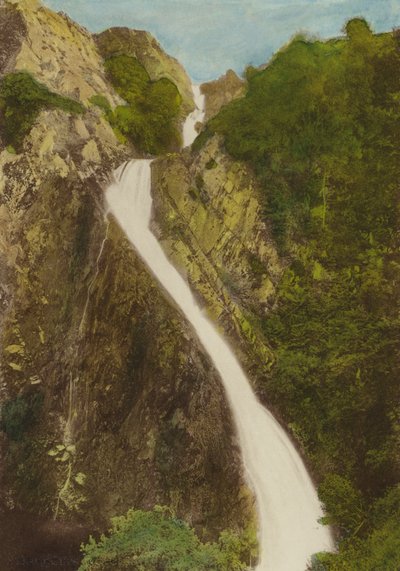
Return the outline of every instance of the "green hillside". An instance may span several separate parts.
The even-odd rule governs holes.
[[[287,266],[272,313],[257,318],[278,359],[265,387],[268,400],[278,407],[307,452],[322,480],[319,493],[329,512],[329,521],[336,525],[344,539],[342,556],[329,556],[322,569],[360,569],[360,550],[363,554],[363,569],[394,571],[400,567],[398,491],[391,491],[379,518],[373,515],[379,508],[373,503],[398,482],[400,463],[399,313],[400,271],[398,223],[399,219],[400,61],[399,34],[374,35],[365,21],[357,18],[346,25],[346,38],[323,42],[299,36],[277,54],[265,70],[247,69],[248,95],[224,108],[195,142],[198,150],[213,133],[222,135],[226,149],[235,158],[249,162],[261,183],[265,215]]]

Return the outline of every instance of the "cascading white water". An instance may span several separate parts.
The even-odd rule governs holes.
[[[201,92],[200,86],[196,85],[192,85],[193,97],[194,97],[195,109],[187,118],[183,126],[183,147],[190,146],[196,137],[197,137],[198,133],[196,129],[196,125],[203,122],[205,113],[204,111],[205,97]]]
[[[151,185],[151,160],[135,160],[120,167],[115,174],[115,183],[110,186],[106,196],[110,210],[134,247],[155,277],[179,307],[196,332],[198,338],[219,372],[229,400],[238,433],[246,475],[256,497],[259,516],[259,539],[261,556],[257,571],[304,571],[312,553],[325,550],[333,550],[333,540],[329,529],[317,523],[323,514],[314,486],[300,457],[288,436],[271,414],[258,402],[245,375],[232,350],[197,304],[188,285],[167,258],[156,238],[149,229],[152,210]],[[190,145],[197,136],[196,124],[204,119],[204,98],[198,86],[193,86],[196,110],[188,116],[184,126],[184,146]]]

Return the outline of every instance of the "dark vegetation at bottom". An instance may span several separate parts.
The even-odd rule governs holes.
[[[14,398],[6,400],[2,405],[0,411],[0,430],[6,433],[9,439],[15,441],[20,441],[23,437],[25,432],[36,423],[40,414],[42,407],[44,398],[42,393],[38,391],[34,391],[29,394],[23,395],[19,395]]]

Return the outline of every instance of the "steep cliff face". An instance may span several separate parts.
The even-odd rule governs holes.
[[[1,73],[12,71],[28,71],[34,75],[37,80],[43,83],[51,90],[86,102],[96,93],[106,94],[110,99],[110,104],[120,101],[107,84],[102,64],[102,60],[91,34],[65,15],[56,13],[46,8],[35,0],[4,0],[2,9],[6,19],[7,33],[4,38],[12,37],[16,50],[6,50],[9,54]]]
[[[134,30],[119,27],[106,30],[100,34],[95,35],[95,39],[101,54],[105,58],[115,55],[129,55],[135,57],[146,69],[153,81],[159,80],[164,77],[174,82],[178,89],[182,97],[182,112],[184,116],[194,109],[193,96],[190,79],[182,65],[174,58],[165,53],[155,38],[148,32],[140,30]]]
[[[252,509],[250,496],[244,484],[231,419],[219,379],[179,313],[171,306],[126,241],[113,220],[106,219],[103,192],[113,168],[128,158],[133,151],[119,144],[114,133],[97,108],[90,106],[78,117],[59,110],[43,110],[18,154],[0,148],[0,298],[1,370],[0,508],[5,526],[0,526],[0,538],[11,542],[2,553],[4,568],[18,567],[16,555],[31,555],[28,536],[31,532],[18,524],[21,513],[26,523],[28,511],[34,520],[35,556],[44,554],[47,522],[55,519],[58,523],[52,527],[58,553],[70,545],[75,551],[87,530],[107,527],[108,517],[126,512],[129,507],[152,507],[156,502],[172,505],[182,517],[210,536],[226,527],[245,527]],[[3,55],[1,73],[25,69],[53,90],[85,102],[98,91],[111,102],[119,100],[103,74],[102,61],[88,32],[35,3],[2,4],[0,15],[18,28],[15,41]]]
[[[0,64],[2,72],[5,73],[14,69],[16,56],[27,33],[25,22],[19,11],[16,10],[14,6],[4,0],[0,4]]]
[[[73,373],[73,357],[78,349],[74,333],[93,268],[92,256],[96,256],[99,241],[103,238],[102,197],[101,180],[105,181],[112,167],[120,162],[123,151],[116,144],[112,131],[94,111],[87,112],[84,119],[70,116],[58,111],[43,112],[24,145],[24,152],[16,156],[3,149],[0,155],[1,173],[0,209],[2,222],[1,251],[2,284],[1,365],[2,466],[1,499],[2,522],[8,525],[0,531],[4,534],[21,511],[30,513],[38,518],[34,526],[68,510],[59,498],[67,478],[70,460],[77,449],[69,437],[69,413],[68,383]],[[18,525],[1,557],[12,558],[14,546],[18,556],[23,555],[30,535],[25,536]],[[49,445],[55,436],[58,446],[64,441],[64,463],[49,455]],[[66,530],[61,526],[57,531],[61,536]],[[79,503],[79,487],[74,500]],[[18,541],[17,547],[11,541]]]
[[[237,462],[229,416],[218,380],[175,311],[171,309],[113,222],[103,222],[101,208],[101,190],[92,177],[82,182],[70,175],[66,178],[52,168],[46,172],[38,165],[40,171],[30,170],[30,187],[19,190],[18,221],[9,210],[12,260],[7,260],[9,271],[15,273],[13,296],[9,299],[4,329],[3,373],[6,406],[20,399],[36,422],[25,427],[25,414],[14,413],[7,428],[8,436],[5,483],[8,499],[18,507],[41,513],[49,512],[58,517],[80,514],[85,521],[97,523],[132,506],[150,506],[157,502],[172,504],[185,516],[192,514],[193,522],[211,528],[225,515],[227,522],[235,513],[234,500],[229,500],[223,489],[240,489],[240,477],[226,469]],[[7,165],[6,193],[24,165],[17,161]]]
[[[251,173],[242,163],[234,162],[223,152],[218,137],[213,137],[197,156],[186,154],[170,157],[156,161],[153,168],[153,194],[155,202],[155,214],[154,227],[170,257],[186,276],[215,320],[219,321],[236,346],[243,350],[242,361],[262,375],[266,375],[273,361],[272,353],[262,336],[257,323],[251,316],[267,312],[274,302],[274,285],[281,274],[281,266],[267,227],[263,224],[257,185]]]
[[[238,77],[238,75],[232,70],[228,70],[225,75],[222,76],[216,80],[201,84],[201,90],[205,97],[205,121],[207,121],[216,115],[217,115],[221,108],[234,100],[244,96],[246,89],[246,82]]]

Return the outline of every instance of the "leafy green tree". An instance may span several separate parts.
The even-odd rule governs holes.
[[[398,486],[389,491],[385,497],[375,502],[370,511],[370,517],[373,523],[373,529],[363,538],[344,540],[339,544],[339,554],[318,554],[312,566],[312,571],[360,571],[397,571],[400,567],[400,487]]]
[[[325,519],[326,523],[339,527],[347,533],[357,533],[366,521],[366,511],[362,496],[359,490],[356,490],[352,484],[348,479],[336,474],[329,474],[318,488],[319,496],[327,511],[327,515]]]
[[[238,536],[229,531],[224,531],[217,543],[202,543],[193,530],[184,522],[176,517],[169,508],[157,506],[151,511],[129,510],[126,516],[113,518],[109,536],[102,535],[98,542],[91,537],[88,544],[82,546],[84,557],[79,571],[107,571],[111,569],[130,569],[140,571],[214,571],[237,571],[244,570],[246,566],[241,559],[244,550],[247,546]]]

